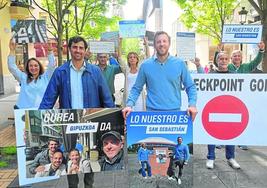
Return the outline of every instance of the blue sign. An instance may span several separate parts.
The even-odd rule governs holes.
[[[260,42],[261,41],[262,33],[262,25],[232,25],[228,24],[223,26],[223,30],[222,41],[224,43],[239,43],[256,44]]]
[[[193,143],[193,136],[192,121],[190,116],[188,116],[186,111],[164,111],[158,112],[154,111],[152,112],[131,112],[126,121],[127,127],[127,144],[130,145],[134,144],[141,140],[146,138],[155,137],[159,138],[160,137],[172,141],[176,144],[177,137],[179,136],[183,137],[184,143]]]
[[[120,37],[125,38],[133,38],[144,37],[145,35],[145,24],[144,20],[126,20],[122,21],[119,21],[119,33]]]

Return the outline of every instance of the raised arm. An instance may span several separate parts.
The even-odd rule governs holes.
[[[119,38],[119,40],[117,54],[116,53],[117,57],[116,58],[118,62],[120,65],[121,70],[124,74],[126,71],[126,67],[127,67],[126,63],[122,60],[122,38]]]
[[[45,77],[46,75],[49,79],[51,78],[54,71],[56,67],[56,61],[54,56],[52,42],[50,41],[48,41],[48,63],[49,61],[47,69],[45,73]]]
[[[16,62],[16,56],[15,54],[16,44],[13,40],[12,38],[9,43],[9,47],[10,51],[8,58],[8,68],[10,72],[15,78],[17,81],[22,82],[20,81],[24,78],[22,77],[26,77],[26,74],[20,70],[17,66],[15,62]]]
[[[265,50],[265,44],[262,40],[258,45],[259,51],[256,57],[250,62],[243,65],[243,66],[247,66],[250,72],[254,70],[261,62],[262,61]]]
[[[205,73],[204,70],[204,69],[201,65],[200,63],[200,59],[196,57],[194,61],[191,63],[194,63],[197,69],[197,73]]]
[[[149,58],[150,56],[150,52],[148,44],[148,40],[147,37],[144,37],[144,43],[143,44],[145,48],[145,58]]]

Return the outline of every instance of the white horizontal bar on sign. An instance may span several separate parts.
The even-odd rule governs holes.
[[[209,122],[233,122],[240,123],[242,118],[242,114],[238,113],[209,113]]]

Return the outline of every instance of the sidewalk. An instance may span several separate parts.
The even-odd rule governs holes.
[[[0,147],[12,146],[16,145],[15,134],[15,129],[13,125],[10,125],[0,130]],[[6,188],[14,179],[18,174],[17,169],[0,169],[0,188]]]
[[[0,98],[0,131],[4,128],[14,122],[7,119],[9,118],[13,118],[14,116],[14,106],[16,102],[18,95],[17,93],[13,93],[15,94],[5,95],[1,95]]]
[[[16,144],[15,135],[15,128],[12,124],[14,122],[7,119],[10,118],[14,117],[13,107],[17,99],[18,94],[12,94],[10,95],[1,95],[0,100],[0,147],[13,146],[17,145]],[[18,174],[17,169],[0,169],[0,188],[6,188],[15,178]]]
[[[10,183],[10,182],[14,180],[14,179],[18,174],[17,169],[9,169],[5,170],[0,170],[0,188],[6,188]]]
[[[194,145],[194,183],[194,188],[257,188],[267,188],[267,183],[265,178],[267,177],[267,147],[259,146],[249,146],[249,149],[245,151],[240,149],[236,147],[235,157],[237,161],[240,165],[242,169],[236,170],[232,169],[227,163],[227,161],[225,158],[225,149],[216,149],[216,156],[215,165],[214,169],[210,170],[206,168],[207,145]]]

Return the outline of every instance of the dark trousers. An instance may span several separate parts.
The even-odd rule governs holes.
[[[79,179],[78,174],[69,174],[71,175],[67,175],[68,182],[69,186],[69,188],[78,188]],[[84,176],[84,187],[87,188],[93,188],[93,181],[94,173],[85,173]]]
[[[175,177],[175,171],[178,165],[179,169],[178,177],[179,179],[182,175],[182,172],[184,164],[185,161],[183,160],[172,160],[171,159],[170,164],[171,162],[168,175],[171,177]]]

